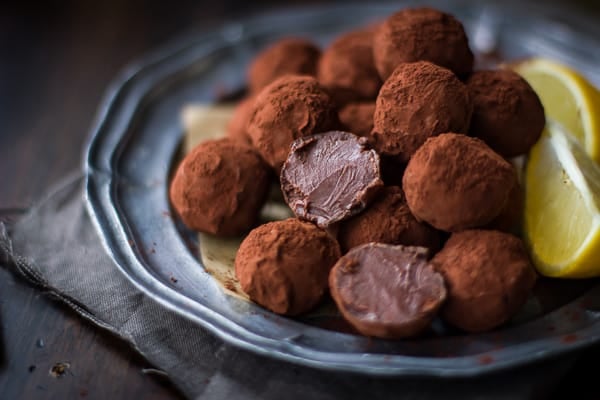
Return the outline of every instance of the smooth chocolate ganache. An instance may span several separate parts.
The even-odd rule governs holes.
[[[310,310],[319,302],[327,291],[329,271],[341,255],[339,246],[335,239],[325,231],[311,223],[292,218],[286,220],[267,223],[251,231],[241,244],[235,259],[235,273],[243,289],[253,301],[278,314],[297,315]]]
[[[329,278],[331,294],[344,318],[348,321],[362,334],[375,337],[395,339],[417,335],[427,327],[446,298],[446,292],[443,277],[433,269],[427,258],[427,248],[398,246],[375,243],[370,243],[355,248],[340,258],[331,271]]]
[[[282,169],[280,180],[285,200],[297,217],[314,222],[321,227],[325,227],[356,214],[363,210],[383,185],[380,178],[379,157],[375,151],[368,148],[365,139],[346,132],[333,131],[298,139],[293,143],[288,157]]]
[[[466,230],[452,235],[443,248],[432,260],[433,267],[444,276],[448,293],[447,301],[442,310],[442,315],[447,322],[468,332],[479,332],[489,330],[504,323],[520,309],[527,299],[536,280],[536,274],[523,243],[518,237],[497,231],[485,230]]]

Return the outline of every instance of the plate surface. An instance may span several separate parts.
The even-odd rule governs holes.
[[[319,328],[273,314],[226,292],[204,269],[197,257],[197,244],[192,233],[184,230],[171,215],[167,195],[169,172],[183,134],[179,113],[186,103],[213,103],[220,93],[234,91],[243,86],[246,65],[258,50],[279,37],[295,34],[308,37],[323,45],[338,33],[378,19],[411,3],[397,2],[392,5],[360,5],[302,9],[267,15],[225,26],[219,31],[182,40],[151,55],[129,68],[111,88],[102,107],[87,150],[87,205],[105,246],[122,272],[139,288],[157,301],[206,328],[228,342],[255,352],[313,367],[377,375],[400,376],[414,375],[447,377],[474,376],[573,351],[600,341],[600,285],[598,281],[570,282],[545,281],[538,288],[522,318],[494,332],[476,335],[432,335],[414,340],[394,341],[375,340]],[[534,54],[547,56],[575,66],[600,84],[600,45],[593,33],[594,27],[577,20],[577,33],[554,16],[535,10],[485,6],[454,1],[439,3],[439,8],[452,12],[465,24],[474,47],[483,49],[495,46],[509,60]]]

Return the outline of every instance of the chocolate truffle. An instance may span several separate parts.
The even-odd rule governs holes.
[[[253,301],[278,314],[295,315],[308,311],[316,305],[327,291],[329,271],[340,256],[339,244],[328,233],[312,224],[295,219],[288,219],[282,221],[270,222],[251,231],[241,244],[235,259],[235,273],[243,289]]]
[[[527,153],[539,138],[545,125],[545,116],[543,107],[537,95],[528,83],[515,72],[508,70],[496,70],[492,71],[478,71],[473,73],[467,81],[467,86],[474,104],[474,109],[470,129],[470,134],[482,139],[495,151],[506,157],[512,157]]]
[[[329,278],[331,294],[344,318],[349,322],[363,335],[394,339],[413,336],[419,333],[428,326],[445,299],[446,292],[442,276],[434,270],[427,260],[427,248],[396,246],[375,243],[371,243],[355,248],[339,259],[331,271]]]
[[[183,160],[178,167],[170,187],[170,197],[172,204],[186,226],[194,230],[221,236],[233,236],[243,234],[257,222],[259,212],[265,201],[270,182],[269,169],[254,149],[225,137],[224,139],[205,141],[193,149]]]
[[[226,128],[227,136],[233,140],[246,144],[250,144],[251,142],[247,132],[247,126],[253,110],[254,98],[252,97],[247,97],[239,102],[236,107],[231,118],[228,123]]]
[[[517,181],[515,183],[508,195],[506,203],[497,217],[492,220],[485,228],[502,231],[510,233],[518,233],[522,220],[524,208],[524,192],[521,186]]]
[[[408,164],[403,177],[403,187],[409,208],[418,219],[426,222],[438,229],[453,232],[486,225],[498,215],[506,203],[510,191],[516,183],[516,175],[512,165],[488,147],[483,141],[460,134],[448,133],[428,139],[425,143],[414,155]]]
[[[361,212],[383,185],[380,177],[379,158],[376,152],[366,147],[366,140],[346,132],[334,131],[298,139],[293,143],[288,157],[282,169],[280,180],[285,200],[297,217],[315,222],[319,227],[325,227]]]
[[[345,252],[357,246],[371,242],[428,247],[433,253],[439,249],[440,237],[438,232],[426,224],[417,221],[408,208],[404,195],[399,186],[384,187],[369,207],[363,212],[341,223],[338,235],[338,240],[343,251]]]
[[[373,141],[376,149],[381,155],[395,156],[400,162],[407,162],[414,152],[430,137],[447,132],[467,133],[473,106],[466,87],[451,71],[428,62],[401,64],[383,85],[377,98],[374,119]]]
[[[468,44],[468,40],[462,24],[451,15],[429,8],[413,8],[403,10],[392,15],[383,22],[375,34],[373,44],[375,65],[382,79],[386,80],[400,63],[420,61],[428,61],[449,69],[461,78],[465,78],[472,72],[474,58]]]
[[[468,332],[479,332],[489,330],[504,323],[520,309],[526,301],[536,281],[536,275],[524,245],[520,239],[515,236],[497,231],[479,230],[467,230],[452,235],[443,248],[432,260],[432,264],[444,277],[448,293],[448,297],[441,314],[447,322]]]
[[[248,74],[248,83],[251,93],[257,93],[278,78],[287,75],[307,75],[316,76],[317,65],[321,52],[317,46],[308,40],[300,38],[285,38],[280,40],[258,54],[249,67]]]
[[[329,96],[318,83],[316,79],[308,76],[287,76],[278,79],[260,92],[255,101],[250,120],[247,127],[252,143],[270,166],[279,174],[282,165],[286,159],[292,142],[297,138],[336,129],[340,125],[335,105]]]
[[[369,137],[373,128],[373,119],[375,108],[375,102],[357,102],[355,103],[350,103],[340,109],[338,115],[343,129],[358,136],[365,137]]]
[[[336,102],[341,103],[360,100],[375,100],[382,83],[373,61],[373,29],[349,32],[336,39],[323,53],[318,65],[318,81],[333,93],[342,93],[346,99],[338,99],[336,94]]]

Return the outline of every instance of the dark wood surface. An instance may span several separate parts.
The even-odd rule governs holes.
[[[108,83],[126,63],[161,44],[189,31],[208,29],[227,20],[259,9],[256,3],[241,1],[107,1],[87,2],[65,1],[3,3],[0,7],[0,208],[14,208],[15,213],[31,204],[53,183],[81,163],[81,149],[97,107]],[[161,399],[181,397],[168,381],[143,371],[151,366],[124,343],[85,322],[67,308],[49,299],[4,269],[0,267],[0,399]],[[592,393],[596,366],[586,368],[587,363],[599,358],[600,352],[595,348],[587,354],[567,377],[555,396],[567,395],[576,387]],[[67,363],[71,366],[58,379],[49,371],[58,363]],[[260,8],[270,7],[278,2],[262,2]]]

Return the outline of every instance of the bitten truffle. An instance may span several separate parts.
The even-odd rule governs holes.
[[[318,65],[318,79],[322,85],[335,94],[334,99],[338,104],[361,100],[375,100],[382,83],[373,61],[373,29],[355,31],[345,34],[336,39],[323,53]]]
[[[428,61],[449,69],[461,78],[466,78],[472,71],[474,59],[473,54],[470,49],[463,25],[451,15],[429,8],[413,8],[400,11],[387,18],[380,26],[375,34],[373,43],[375,65],[382,79],[386,80],[400,63],[420,61]]]
[[[314,44],[306,39],[298,38],[286,38],[280,40],[258,54],[249,67],[248,74],[248,83],[251,93],[257,93],[278,78],[287,75],[307,75],[316,76],[317,66],[321,53],[320,49]]]
[[[466,87],[451,71],[428,62],[401,64],[383,85],[377,98],[374,119],[373,141],[376,149],[381,155],[393,156],[402,162],[407,162],[414,152],[430,137],[447,132],[468,133],[473,106]]]
[[[268,167],[251,147],[227,138],[203,142],[193,149],[183,160],[178,167],[170,187],[170,197],[172,204],[186,226],[194,230],[221,236],[233,236],[242,234],[252,228],[257,221],[259,212],[265,201],[270,182],[270,175]]]
[[[438,229],[453,232],[475,227],[481,227],[493,220],[501,211],[507,201],[509,193],[515,184],[517,178],[513,166],[488,147],[483,141],[460,134],[447,133],[428,139],[425,143],[414,155],[408,164],[403,177],[403,188],[409,208],[418,219],[426,222]]]
[[[340,256],[339,244],[328,233],[312,224],[295,219],[289,219],[265,224],[251,231],[241,244],[235,259],[235,273],[243,289],[253,301],[278,314],[295,315],[308,311],[316,305],[327,291],[329,271]]]
[[[394,246],[377,243],[370,243],[355,248],[339,259],[329,275],[329,283],[332,296],[345,319],[364,335],[384,338],[395,339],[417,335],[428,326],[445,299],[446,292],[442,276],[434,270],[427,260],[427,248]]]
[[[238,103],[228,124],[227,123],[226,132],[228,137],[235,141],[239,141],[245,144],[250,144],[251,142],[247,132],[247,126],[253,110],[254,98],[248,97]]]
[[[493,329],[510,319],[525,303],[536,281],[536,275],[524,245],[520,239],[515,236],[497,231],[477,230],[467,230],[452,235],[443,248],[432,260],[433,267],[444,276],[448,293],[448,297],[441,314],[447,322],[468,332],[479,332]]]
[[[474,104],[474,109],[470,129],[470,134],[482,139],[493,149],[505,157],[512,157],[527,153],[539,138],[545,125],[545,116],[543,107],[539,98],[529,84],[515,72],[508,70],[496,70],[492,71],[478,71],[473,73],[467,81],[467,86]]]
[[[358,102],[356,103],[350,103],[340,109],[338,114],[343,129],[358,136],[365,137],[369,137],[373,129],[373,119],[375,108],[375,102]]]
[[[374,242],[415,246],[421,246],[430,249],[432,253],[438,250],[440,246],[440,235],[436,230],[424,223],[417,221],[410,211],[401,188],[396,186],[384,187],[370,206],[363,212],[341,223],[338,235],[338,240],[343,252],[363,244]]]
[[[306,76],[287,76],[278,79],[260,92],[255,101],[249,123],[247,127],[252,143],[269,165],[279,174],[282,165],[286,159],[292,142],[298,138],[339,128],[339,121],[335,105],[329,96],[314,78]]]
[[[282,169],[280,178],[282,190],[285,200],[297,217],[314,222],[321,227],[325,227],[354,215],[363,210],[383,185],[380,176],[379,157],[376,152],[366,146],[366,140],[346,132],[334,131],[298,139],[293,143],[288,157]]]

